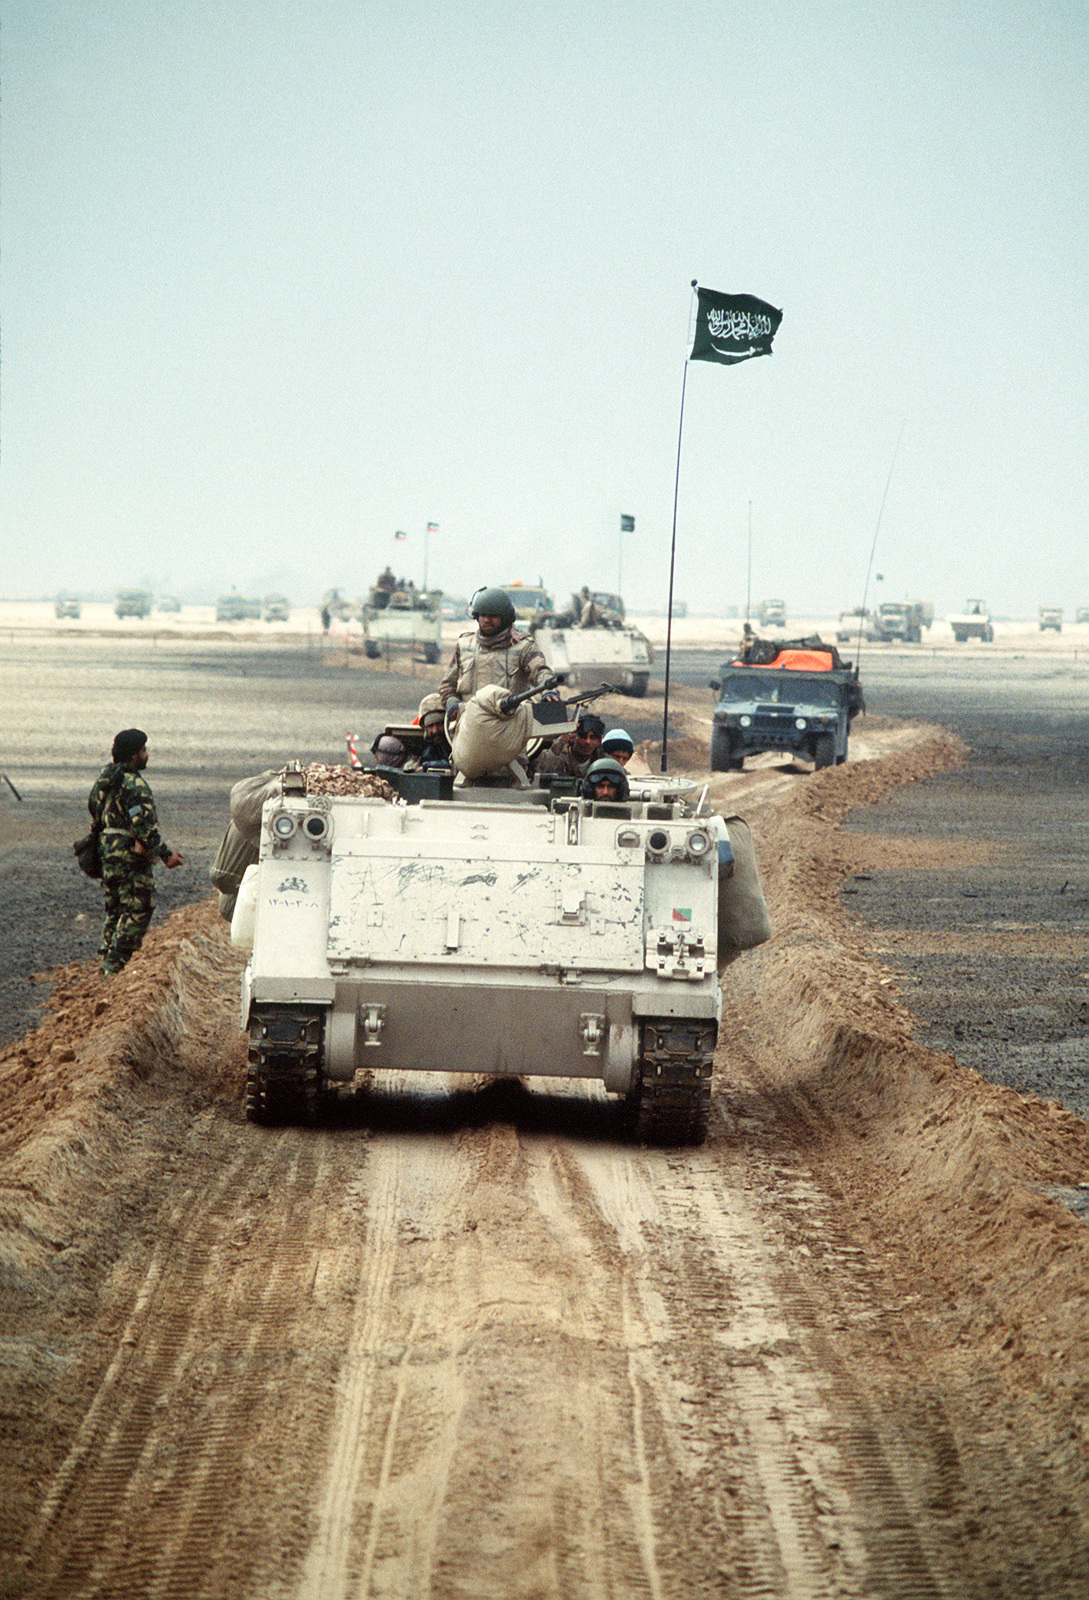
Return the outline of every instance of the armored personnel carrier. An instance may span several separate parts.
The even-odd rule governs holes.
[[[250,951],[242,992],[242,1027],[250,1036],[247,1115],[259,1123],[310,1112],[361,1074],[425,1072],[589,1079],[619,1099],[632,1134],[647,1142],[699,1143],[707,1131],[712,1063],[721,1011],[719,976],[738,954],[771,936],[747,826],[693,804],[694,786],[665,777],[632,780],[625,799],[587,799],[567,775],[511,789],[463,781],[465,773],[379,769],[399,793],[396,802],[309,792],[300,772],[287,771],[263,805],[258,862],[246,871],[234,913],[231,938]],[[529,744],[559,730],[529,719]],[[488,715],[517,717],[527,708],[491,703]]]
[[[955,642],[964,643],[974,639],[989,643],[994,641],[994,629],[989,609],[985,601],[979,598],[969,598],[966,602],[964,613],[948,616],[947,621],[953,632]]]
[[[606,678],[624,692],[640,699],[646,695],[655,651],[644,633],[625,620],[623,603],[618,595],[592,594],[585,588],[580,595],[573,595],[568,611],[538,614],[531,625],[536,642],[553,674],[566,686],[585,687]]]
[[[373,660],[401,649],[417,654],[428,664],[438,664],[442,653],[442,592],[437,590],[398,589],[390,593],[374,586],[360,612],[364,638],[364,655]]]

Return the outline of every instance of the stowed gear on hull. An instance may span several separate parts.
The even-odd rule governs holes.
[[[286,792],[265,802],[259,861],[244,881],[232,927],[235,939],[253,952],[243,982],[243,1025],[251,1038],[247,1114],[262,1122],[318,1105],[323,1096],[367,1070],[593,1078],[623,1101],[631,1128],[643,1141],[699,1143],[707,1129],[712,1060],[721,1012],[720,974],[736,955],[770,935],[747,829],[740,819],[703,815],[690,804],[692,786],[661,778],[635,779],[626,803],[595,801],[572,794],[570,780],[531,790],[462,789],[407,805],[373,799]],[[405,796],[419,794],[420,773],[401,774]]]

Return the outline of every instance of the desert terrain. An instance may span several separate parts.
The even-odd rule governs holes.
[[[9,1596],[326,1600],[348,1597],[654,1597],[1075,1599],[1089,1593],[1089,1013],[1089,626],[1047,636],[1001,624],[994,645],[880,646],[862,656],[867,701],[845,766],[818,773],[764,756],[740,774],[708,773],[712,672],[736,626],[684,619],[670,700],[669,765],[707,780],[712,803],[752,825],[775,936],[727,970],[709,1139],[699,1150],[641,1149],[623,1139],[616,1106],[592,1086],[546,1079],[376,1078],[319,1127],[256,1128],[243,1118],[238,956],[206,880],[236,778],[294,759],[333,761],[415,707],[436,669],[364,661],[350,640],[311,627],[214,629],[203,618],[122,629],[105,614],[72,626],[0,606],[0,865],[8,922],[0,963],[0,1587]],[[106,981],[93,961],[101,896],[71,859],[89,786],[119,727],[144,727],[163,833],[187,862],[157,876],[159,906],[147,941],[122,974]],[[657,676],[646,699],[602,702],[655,766],[663,709]]]

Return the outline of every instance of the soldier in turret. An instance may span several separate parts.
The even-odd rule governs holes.
[[[543,655],[532,638],[515,629],[515,610],[509,594],[495,587],[479,590],[472,601],[471,613],[477,622],[477,630],[460,634],[438,690],[443,707],[452,697],[464,702],[487,684],[496,684],[514,693],[543,685],[552,675]]]

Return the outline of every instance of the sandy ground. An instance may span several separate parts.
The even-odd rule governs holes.
[[[3,1592],[23,1596],[518,1596],[1079,1597],[1089,1592],[1089,1232],[1074,1206],[1089,1175],[1089,1126],[1053,1097],[1017,1093],[927,1041],[949,1003],[972,998],[969,978],[912,994],[910,977],[957,931],[953,968],[993,966],[1003,939],[1019,941],[1019,961],[1004,968],[1003,1015],[1037,1003],[1041,975],[1064,963],[1047,1000],[1069,1045],[1084,1052],[1084,915],[977,919],[974,931],[923,892],[912,918],[896,912],[905,883],[1009,885],[1020,866],[982,784],[978,753],[934,724],[871,713],[855,731],[849,765],[816,775],[768,761],[739,776],[707,773],[708,693],[677,689],[672,760],[711,781],[711,799],[753,823],[776,936],[729,970],[709,1142],[699,1151],[640,1151],[621,1140],[614,1107],[588,1089],[556,1082],[370,1081],[331,1124],[261,1131],[242,1118],[238,962],[199,880],[223,825],[227,781],[292,754],[338,760],[354,713],[371,729],[427,685],[409,673],[354,672],[325,655],[239,659],[180,643],[165,659],[94,644],[0,648],[8,770],[25,800],[3,802],[5,890],[55,944],[93,921],[94,891],[71,870],[47,905],[43,889],[111,730],[131,720],[157,731],[148,774],[191,873],[124,974],[107,984],[86,959],[72,959],[31,990],[44,1015],[0,1054],[0,1350],[3,1358]],[[1085,901],[1085,834],[1050,860]],[[1076,810],[1085,757],[1046,793]],[[66,706],[80,707],[60,750],[55,736]]]

